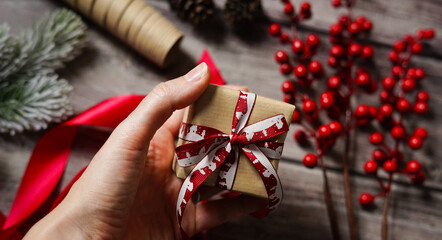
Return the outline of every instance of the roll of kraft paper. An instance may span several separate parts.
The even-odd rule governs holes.
[[[94,21],[94,22],[110,31],[114,35],[156,64],[161,67],[166,67],[173,61],[179,50],[179,44],[183,34],[169,21],[165,18],[157,11],[142,0],[63,0],[69,5]]]

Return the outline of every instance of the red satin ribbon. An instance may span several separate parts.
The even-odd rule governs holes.
[[[48,131],[37,143],[31,156],[12,206],[8,217],[5,217],[0,211],[0,240],[7,239],[21,239],[22,236],[18,229],[24,221],[42,205],[48,198],[61,178],[67,163],[75,137],[80,126],[84,125],[114,128],[130,114],[144,97],[140,95],[123,95],[107,99],[73,118]],[[211,83],[221,85],[225,83],[218,71],[207,50],[205,50],[201,58],[200,62],[205,61],[210,68],[211,74]],[[53,204],[53,208],[62,201],[75,181],[82,175],[83,169],[74,178],[58,197]]]

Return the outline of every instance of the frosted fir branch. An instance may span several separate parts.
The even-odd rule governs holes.
[[[47,128],[48,122],[59,122],[66,119],[69,116],[74,114],[67,94],[73,89],[65,79],[58,79],[57,74],[49,74],[45,75],[35,75],[32,79],[26,80],[21,79],[9,86],[4,86],[0,92],[0,132],[12,134],[26,130],[38,131]]]
[[[27,130],[36,131],[46,129],[49,122],[59,122],[74,114],[69,102],[68,93],[73,89],[66,80],[60,80],[55,70],[63,66],[67,61],[71,60],[80,53],[81,48],[85,45],[86,34],[85,33],[86,27],[79,17],[69,10],[61,9],[45,15],[29,29],[16,36],[11,35],[9,26],[5,24],[0,25],[0,133],[8,133],[12,135]]]
[[[0,81],[10,81],[19,76],[25,75],[30,76],[46,71],[50,72],[64,66],[63,63],[71,60],[79,54],[81,49],[85,45],[86,33],[85,35],[86,26],[81,20],[81,18],[71,11],[65,9],[61,9],[47,14],[35,23],[33,27],[24,31],[16,37],[9,37],[14,40],[9,40],[5,46],[15,48],[17,53],[13,55],[14,58],[10,60],[8,65],[4,68],[0,68]],[[5,31],[9,34],[8,30]]]

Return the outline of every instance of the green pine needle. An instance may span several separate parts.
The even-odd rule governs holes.
[[[64,66],[66,62],[77,56],[84,45],[86,36],[85,32],[86,26],[77,15],[67,9],[61,9],[45,15],[31,29],[27,29],[17,36],[12,36],[9,28],[6,24],[0,25],[0,132],[7,132],[12,135],[25,130],[36,131],[47,128],[48,123],[61,121],[73,113],[69,102],[68,95],[72,88],[66,80],[60,80],[55,70]]]

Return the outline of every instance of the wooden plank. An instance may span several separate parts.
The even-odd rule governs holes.
[[[230,27],[218,22],[214,26],[198,29],[181,21],[170,11],[166,1],[148,1],[183,31],[185,35],[182,46],[183,51],[177,63],[166,70],[160,70],[109,34],[90,23],[89,36],[90,43],[84,54],[70,64],[60,74],[75,86],[71,98],[76,112],[80,112],[106,98],[119,94],[137,93],[144,94],[150,91],[156,84],[184,73],[194,65],[204,47],[208,47],[228,83],[250,86],[252,90],[266,97],[281,98],[280,85],[284,79],[279,73],[273,59],[273,52],[281,46],[266,34],[266,23],[257,24],[252,35],[234,33]],[[265,219],[258,220],[247,217],[223,225],[209,232],[209,239],[329,239],[330,235],[322,194],[322,180],[319,169],[309,170],[300,165],[304,150],[300,149],[289,135],[285,151],[285,160],[281,162],[280,173],[284,187],[285,199],[281,208]],[[398,179],[399,183],[394,186],[390,217],[391,239],[438,239],[442,234],[442,211],[439,205],[442,200],[441,185],[442,179],[440,158],[442,153],[437,144],[442,137],[438,121],[442,112],[438,107],[442,102],[440,95],[442,85],[439,83],[441,62],[438,53],[416,58],[416,64],[425,68],[428,76],[422,83],[432,96],[430,116],[422,119],[419,123],[431,129],[430,137],[423,151],[417,152],[416,158],[423,160],[430,175],[425,188],[421,189],[410,186],[407,179]],[[434,26],[438,34],[442,32],[440,21],[440,5],[435,1],[402,1],[398,0],[386,1],[375,0],[364,2],[359,0],[357,12],[365,12],[374,19],[376,33],[372,38],[376,45],[376,62],[380,72],[377,80],[389,72],[389,64],[387,60],[388,45],[403,33],[424,24]],[[27,133],[12,137],[0,135],[0,210],[8,213],[33,146],[42,133]],[[45,12],[61,5],[54,1],[44,0],[1,0],[0,5],[0,22],[9,21],[16,31],[29,25]],[[88,129],[82,129],[83,137],[77,139],[76,145],[62,182],[63,186],[88,162],[108,134],[96,134]],[[359,193],[366,191],[373,193],[379,191],[377,184],[371,177],[362,174],[361,167],[369,155],[371,147],[366,140],[368,134],[358,130],[358,140],[357,156],[352,176],[353,198],[356,203]],[[327,56],[326,30],[333,19],[334,13],[325,1],[313,0],[314,19],[306,26],[318,32],[324,43],[317,58],[323,62]],[[379,198],[376,202],[379,207],[369,212],[363,211],[355,204],[361,239],[379,239],[382,204]],[[346,237],[346,228],[342,176],[336,169],[340,164],[327,159],[332,190],[340,221],[341,233]],[[264,7],[272,19],[281,18],[279,1],[264,1]],[[439,44],[440,37],[431,43],[436,49]],[[407,12],[416,13],[406,17]],[[339,143],[335,151],[340,151]],[[219,6],[222,1],[216,1]]]

